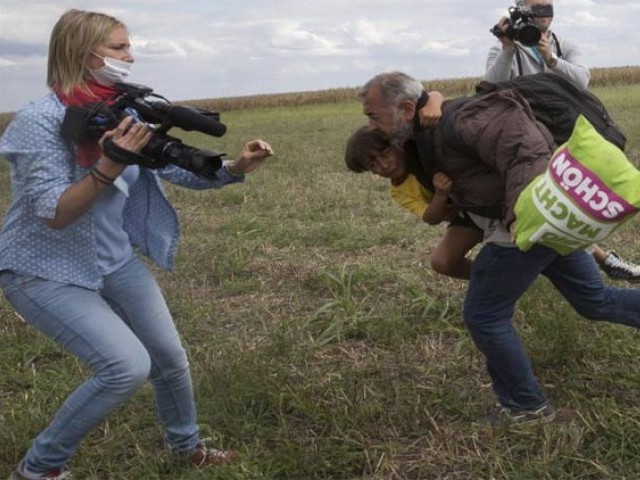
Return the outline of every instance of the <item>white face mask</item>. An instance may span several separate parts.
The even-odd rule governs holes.
[[[98,69],[89,69],[89,72],[96,82],[105,86],[111,86],[119,82],[124,82],[126,81],[131,69],[132,63],[109,57],[102,57],[94,53],[92,54],[102,59],[105,65]]]

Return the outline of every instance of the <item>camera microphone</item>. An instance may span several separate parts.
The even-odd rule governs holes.
[[[155,109],[165,114],[172,124],[186,131],[197,131],[214,136],[219,137],[223,136],[226,132],[226,125],[218,121],[219,115],[211,113],[207,114],[194,108],[184,106],[168,104],[161,102],[150,102]]]

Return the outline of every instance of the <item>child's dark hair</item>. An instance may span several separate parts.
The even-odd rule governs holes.
[[[363,126],[353,133],[347,142],[345,153],[345,161],[348,168],[353,172],[360,173],[368,170],[367,166],[371,158],[376,155],[380,154],[386,150],[391,146],[390,142],[379,132],[367,126]]]

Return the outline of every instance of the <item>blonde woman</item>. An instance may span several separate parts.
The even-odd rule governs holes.
[[[82,439],[149,379],[154,389],[157,413],[165,432],[165,441],[171,451],[198,466],[222,463],[233,459],[234,453],[206,447],[199,435],[188,361],[167,305],[152,273],[138,257],[135,247],[165,269],[171,267],[178,240],[177,216],[163,192],[159,178],[195,189],[219,188],[227,184],[243,182],[244,174],[256,169],[272,152],[270,145],[258,139],[248,142],[236,160],[226,162],[219,170],[215,181],[206,180],[173,165],[157,170],[117,163],[103,154],[100,142],[71,146],[59,134],[66,107],[108,99],[114,92],[113,83],[125,80],[134,61],[125,24],[108,15],[72,9],[61,16],[51,34],[48,63],[48,83],[52,93],[33,102],[18,113],[0,141],[0,153],[10,162],[13,196],[0,236],[0,284],[9,302],[28,322],[84,362],[94,374],[69,395],[47,427],[38,435],[12,474],[11,480],[60,480],[70,478],[66,465],[81,443]],[[150,139],[148,128],[128,117],[107,134],[119,148],[138,153]]]

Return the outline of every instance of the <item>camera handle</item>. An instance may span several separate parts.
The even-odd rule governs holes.
[[[159,161],[148,156],[133,152],[120,147],[110,138],[107,138],[103,143],[103,152],[108,158],[118,163],[129,165],[138,165],[149,168],[154,169],[165,167],[169,163],[167,162]]]

